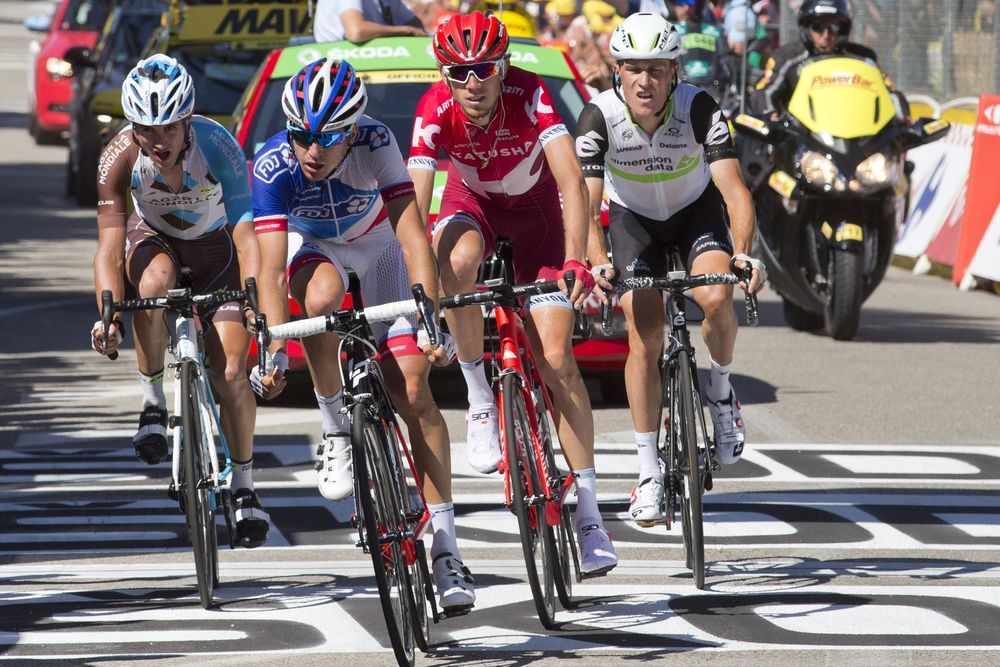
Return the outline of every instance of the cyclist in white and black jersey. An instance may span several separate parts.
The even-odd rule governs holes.
[[[589,190],[592,220],[588,257],[595,266],[610,265],[598,218],[603,190],[610,200],[609,232],[615,263],[598,280],[599,288],[610,289],[608,278],[666,274],[666,245],[677,244],[687,269],[693,274],[729,271],[731,265],[752,271],[746,290],[757,292],[766,278],[763,263],[749,257],[755,224],[751,195],[743,182],[726,121],[711,95],[693,86],[678,83],[677,71],[682,42],[677,28],[657,14],[633,13],[613,31],[609,50],[616,61],[614,88],[599,95],[585,107],[578,122],[576,148]],[[651,526],[662,519],[662,484],[656,442],[660,387],[657,365],[664,334],[664,309],[661,294],[651,289],[623,293],[622,304],[629,326],[630,350],[625,372],[640,467],[638,484],[631,497],[630,514],[639,525]],[[739,405],[729,379],[737,328],[732,286],[699,287],[691,293],[705,314],[702,330],[711,358],[711,371],[706,393],[713,423],[717,458],[723,463],[734,463],[742,453],[745,431]]]

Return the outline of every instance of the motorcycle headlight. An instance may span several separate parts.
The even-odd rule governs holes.
[[[806,181],[813,185],[828,187],[834,187],[838,181],[839,171],[835,164],[826,156],[814,151],[804,151],[799,158],[799,168]]]
[[[73,70],[71,64],[61,58],[55,57],[50,57],[46,60],[45,67],[46,71],[50,78],[54,80],[62,78],[70,78],[73,74]]]
[[[855,177],[865,187],[893,185],[896,181],[898,168],[896,161],[889,159],[884,153],[875,153],[866,159],[857,167]]]

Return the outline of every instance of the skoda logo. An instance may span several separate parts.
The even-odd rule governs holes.
[[[990,122],[995,125],[1000,125],[1000,104],[994,104],[984,110],[984,115],[986,119]]]

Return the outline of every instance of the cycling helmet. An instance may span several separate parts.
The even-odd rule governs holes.
[[[681,53],[681,36],[676,27],[658,14],[648,13],[633,13],[615,28],[611,36],[609,47],[610,54],[616,60],[645,60],[658,59],[677,60]]]
[[[141,125],[166,125],[190,116],[193,112],[195,99],[192,79],[184,67],[174,59],[159,53],[138,62],[126,77],[122,85],[121,101],[124,115],[130,122]]]
[[[346,128],[355,124],[365,109],[367,101],[367,93],[363,82],[357,75],[352,65],[346,61],[322,58],[304,67],[286,82],[282,98],[282,107],[287,117],[289,126],[315,132],[329,132]]]
[[[812,52],[813,42],[810,33],[810,25],[819,22],[830,22],[839,24],[839,30],[837,34],[837,44],[839,49],[846,42],[852,27],[852,18],[846,0],[805,0],[799,10],[798,21],[802,42]]]
[[[438,65],[459,65],[498,60],[506,56],[509,43],[509,38],[505,24],[493,14],[487,15],[478,10],[466,15],[455,14],[446,22],[438,26],[433,39],[432,48]]]

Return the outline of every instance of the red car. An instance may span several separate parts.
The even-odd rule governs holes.
[[[405,159],[417,103],[424,91],[441,76],[430,54],[428,37],[375,38],[361,45],[344,42],[293,46],[273,51],[249,85],[229,127],[250,161],[266,140],[286,125],[280,99],[286,79],[303,66],[324,55],[348,60],[364,78],[369,97],[367,113],[387,124],[399,141]],[[582,370],[599,378],[603,391],[614,396],[623,395],[621,379],[628,348],[623,313],[616,308],[611,328],[605,333],[600,324],[601,309],[593,295],[584,310],[592,333],[588,340],[577,340],[573,353]],[[514,64],[539,74],[546,83],[558,111],[572,131],[588,96],[576,72],[563,52],[534,44],[511,42],[511,57]],[[447,162],[440,160],[430,214],[432,220],[436,218],[440,195],[446,179]],[[304,359],[296,341],[289,341],[289,368],[304,368]],[[291,302],[293,318],[298,314],[296,304]],[[251,352],[252,364],[256,364],[256,352]]]
[[[72,66],[62,57],[69,48],[79,46],[93,49],[112,6],[112,0],[60,0],[51,17],[39,16],[28,18],[24,25],[34,32],[43,33],[31,43],[31,61],[28,78],[28,113],[29,131],[39,144],[57,143],[68,132],[70,121],[68,112],[71,96]]]

